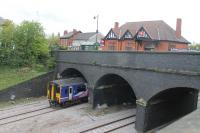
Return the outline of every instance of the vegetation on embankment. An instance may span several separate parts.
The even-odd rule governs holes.
[[[33,21],[24,21],[17,25],[10,20],[6,20],[0,24],[0,90],[4,89],[35,77],[45,73],[50,70],[54,69],[55,63],[53,50],[58,49],[59,37],[52,34],[52,36],[46,36],[43,26],[39,22]]]
[[[36,66],[32,68],[28,67],[12,68],[14,67],[4,66],[0,66],[0,90],[2,90],[14,85],[15,85],[22,82],[33,78],[42,74],[46,73],[48,71],[43,67],[45,66],[40,65],[36,65]]]

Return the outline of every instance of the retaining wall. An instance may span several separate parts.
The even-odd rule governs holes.
[[[47,91],[46,92],[47,83],[54,78],[54,71],[47,73],[31,79],[29,80],[18,84],[10,87],[6,89],[0,91],[0,101],[6,101],[10,100],[11,96],[14,95],[16,100],[17,99],[21,98],[36,97],[45,96]]]

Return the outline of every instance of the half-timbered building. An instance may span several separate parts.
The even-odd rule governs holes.
[[[185,39],[185,38],[181,36],[181,19],[177,19],[176,30],[172,28],[162,20],[156,21],[150,21],[134,22],[130,22],[126,23],[120,27],[118,22],[115,22],[114,28],[111,28],[107,35],[105,36],[103,50],[124,51],[165,51],[180,50],[184,50],[188,49],[188,45],[190,42]]]

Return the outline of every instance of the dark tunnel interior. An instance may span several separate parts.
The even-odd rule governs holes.
[[[125,103],[130,104],[134,104],[135,106],[136,98],[136,97],[131,87],[128,83],[127,81],[126,81],[121,77],[117,75],[111,74],[107,75],[106,75],[99,79],[94,89],[94,93],[95,97],[94,102],[94,106],[98,105],[96,104],[103,105],[101,104],[106,104],[109,106],[121,104]]]
[[[198,91],[197,89],[187,88],[173,88],[166,90],[156,95],[149,100],[148,105],[146,111],[146,129],[148,130],[162,125],[173,121],[193,111],[197,108],[198,95]]]
[[[61,78],[64,78],[62,79],[67,78],[74,78],[78,77],[81,78],[86,82],[87,82],[85,78],[82,74],[80,74],[82,73],[77,70],[73,68],[71,68],[64,70],[61,74]]]

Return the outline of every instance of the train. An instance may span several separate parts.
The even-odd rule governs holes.
[[[59,105],[62,107],[66,105],[69,105],[73,103],[80,102],[86,102],[88,99],[89,92],[88,90],[87,83],[81,78],[77,77],[75,78],[71,78],[55,80],[49,82],[47,88],[47,96],[50,106],[55,106]]]

